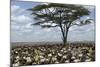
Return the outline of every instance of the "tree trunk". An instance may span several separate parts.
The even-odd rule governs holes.
[[[67,38],[64,38],[63,45],[66,45],[67,43]]]
[[[67,43],[68,31],[69,30],[64,31],[67,32],[63,35],[65,35],[63,39],[63,44],[66,45]]]
[[[64,33],[63,42],[63,44],[61,48],[59,49],[62,50],[65,46],[66,48],[67,42],[68,32],[68,28],[65,32],[67,33]],[[63,60],[63,59],[61,59],[60,61],[62,64]],[[64,53],[65,52],[61,53],[64,54]]]
[[[64,25],[64,28],[61,24],[59,25],[61,30],[62,36],[63,45],[66,45],[67,44],[67,40],[69,28],[70,27],[66,25],[68,24]]]

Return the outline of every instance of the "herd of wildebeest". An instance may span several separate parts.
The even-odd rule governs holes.
[[[11,61],[11,65],[12,67],[19,66],[35,65],[51,64],[67,63],[73,63],[84,62],[88,62],[95,61],[95,43],[93,42],[88,42],[86,43],[67,43],[66,45],[60,44],[55,44],[57,43],[50,45],[52,44],[48,43],[43,45],[36,45],[38,44],[30,45],[25,45],[21,46],[11,47],[11,55],[10,57]],[[15,44],[10,44],[13,45]]]

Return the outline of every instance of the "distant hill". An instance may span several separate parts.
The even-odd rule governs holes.
[[[11,44],[11,47],[22,46],[33,46],[36,45],[34,46],[39,45],[62,45],[64,43],[60,42],[11,42],[10,46]],[[86,42],[82,41],[78,42],[80,41],[75,41],[73,42],[68,42],[68,44],[91,44],[89,45],[94,44],[96,43],[92,41],[84,41]]]

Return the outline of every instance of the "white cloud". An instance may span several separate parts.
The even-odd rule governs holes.
[[[33,34],[37,35],[41,34],[41,32],[37,31],[39,32],[36,32]]]
[[[11,11],[14,12],[19,9],[20,9],[20,6],[14,5],[12,6],[11,4]]]
[[[95,6],[83,6],[90,11],[94,10],[95,8]]]
[[[19,6],[15,5],[11,5],[11,14],[15,15],[18,14],[22,13],[22,12],[26,10],[24,9]]]
[[[11,5],[11,21],[17,22],[18,24],[18,22],[23,23],[29,22],[28,23],[31,21],[32,21],[31,17],[27,15],[24,15],[28,12],[27,11],[19,6],[15,5]]]
[[[32,22],[33,21],[30,16],[27,15],[25,15],[26,12],[25,9],[22,8],[20,6],[17,6],[17,5],[11,5],[11,30],[13,30],[13,31],[19,31],[20,33],[23,33],[23,32],[31,32],[32,31],[32,26],[30,25]],[[24,13],[24,14],[23,14]]]
[[[20,16],[15,16],[12,18],[15,22],[20,23],[28,23],[32,21],[33,20],[29,17],[24,15],[18,15]]]
[[[19,30],[20,28],[20,26],[16,25],[11,25],[11,30]]]
[[[88,17],[87,15],[86,19],[90,19],[89,15]]]
[[[41,5],[48,5],[50,3],[41,3]]]
[[[51,28],[44,28],[43,30],[47,32],[50,32],[51,30]]]
[[[52,26],[56,26],[58,24],[52,23]]]
[[[32,24],[31,23],[27,23],[25,26],[25,27],[30,29],[34,27],[30,25]]]
[[[28,33],[32,31],[31,29],[24,29],[26,30],[21,30],[21,32],[26,33],[24,32]]]

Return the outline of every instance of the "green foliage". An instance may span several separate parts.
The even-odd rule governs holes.
[[[53,23],[58,24],[57,26],[61,25],[60,24],[64,24],[69,25],[69,23],[72,24],[72,22],[82,17],[82,16],[89,15],[90,11],[89,13],[88,9],[84,8],[83,6],[77,5],[62,4],[61,4],[54,3],[50,3],[46,5],[45,4],[39,5],[36,6],[28,10],[32,11],[32,15],[34,15],[36,19],[37,21],[38,19],[38,22],[32,25],[39,25],[43,26],[40,24],[47,23]],[[48,26],[51,27],[53,26]],[[41,20],[42,19],[44,20]]]
[[[90,20],[86,20],[84,23],[82,19],[78,25],[76,21],[75,23],[75,21],[80,19],[82,17],[90,14],[89,10],[82,6],[78,5],[74,5],[64,4],[50,3],[48,4],[44,5],[46,4],[38,5],[28,10],[32,11],[32,15],[36,18],[34,19],[38,21],[37,22],[32,24],[33,25],[39,25],[43,28],[47,28],[45,27],[49,28],[54,27],[58,27],[56,26],[60,27],[62,34],[62,38],[64,45],[66,44],[67,40],[68,31],[71,26],[76,25],[80,26],[85,25],[91,23]],[[54,24],[56,25],[51,25]]]
[[[84,21],[80,21],[80,24],[77,26],[81,26],[86,25],[92,23],[93,19],[88,19]]]

